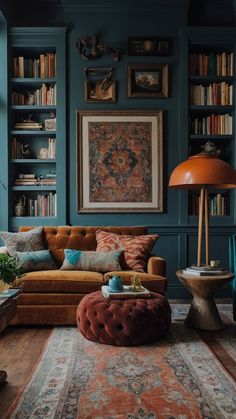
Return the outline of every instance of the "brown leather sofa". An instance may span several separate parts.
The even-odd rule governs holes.
[[[17,314],[11,324],[59,325],[72,324],[76,324],[76,310],[81,298],[87,294],[101,289],[101,286],[107,283],[111,275],[115,274],[122,275],[125,284],[130,284],[131,277],[134,275],[134,271],[124,271],[110,272],[103,274],[98,272],[82,271],[65,271],[59,269],[63,262],[64,258],[64,248],[83,250],[96,250],[96,237],[95,233],[97,229],[103,230],[119,234],[142,235],[147,233],[147,229],[143,227],[103,227],[60,226],[56,227],[44,227],[43,231],[46,248],[49,248],[58,268],[57,270],[37,271],[25,273],[23,277],[23,289],[18,301]],[[158,292],[164,294],[166,289],[167,282],[165,276],[166,265],[164,259],[159,257],[150,255],[148,259],[146,273],[139,273],[143,285],[151,291]],[[24,227],[19,228],[19,231],[27,231],[34,227]]]

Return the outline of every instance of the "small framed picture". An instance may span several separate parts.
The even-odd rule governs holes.
[[[89,80],[85,81],[85,100],[88,102],[104,102],[115,103],[116,101],[116,81],[111,81],[108,83],[104,83],[104,81],[100,80],[97,81],[95,80],[92,81]]]
[[[128,40],[128,55],[133,56],[166,56],[170,55],[171,51],[171,42],[169,38],[147,37],[129,37]]]
[[[51,118],[49,119],[45,119],[44,123],[45,129],[45,131],[56,131],[56,118]]]
[[[168,64],[128,64],[128,98],[165,98],[169,97],[169,71]]]

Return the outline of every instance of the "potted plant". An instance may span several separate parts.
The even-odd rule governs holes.
[[[21,277],[22,275],[22,269],[16,257],[7,255],[8,254],[0,254],[0,292],[7,292],[11,284],[13,283],[15,279]]]

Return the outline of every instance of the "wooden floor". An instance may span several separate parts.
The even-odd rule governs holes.
[[[0,370],[7,370],[8,381],[0,387],[0,419],[9,419],[8,410],[17,399],[21,393],[27,382],[30,378],[52,331],[53,327],[30,327],[8,326],[6,330],[0,335]],[[236,364],[228,354],[224,350],[219,343],[215,342],[212,333],[202,331],[200,333],[202,337],[232,376],[236,379]]]
[[[0,419],[5,419],[8,417],[7,412],[9,408],[16,399],[32,374],[39,358],[53,328],[50,328],[18,327],[9,326],[0,336],[0,370],[7,370],[7,383],[1,386],[0,391]]]

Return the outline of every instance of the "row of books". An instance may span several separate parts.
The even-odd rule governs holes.
[[[203,105],[216,106],[221,105],[219,106],[232,105],[233,103],[233,85],[229,85],[229,84],[225,82],[219,83],[213,83],[207,86],[190,84],[189,95],[190,105]]]
[[[12,91],[11,96],[11,101],[12,105],[35,105],[39,106],[56,105],[56,84],[48,86],[44,83],[42,83],[42,87],[41,88],[34,91],[20,92]]]
[[[39,57],[33,58],[28,58],[23,56],[19,56],[13,57],[13,77],[20,78],[54,78],[56,75],[56,53],[47,53],[45,54],[40,54]]]
[[[219,53],[211,52],[209,53],[191,53],[189,59],[189,70],[190,76],[216,76],[220,77],[229,76],[234,76],[234,56],[233,52],[229,53],[225,52]]]
[[[50,192],[49,194],[40,194],[34,199],[30,199],[30,198],[26,200],[26,205],[27,215],[30,216],[37,217],[42,216],[40,217],[49,216],[57,216],[57,194],[55,193]]]
[[[209,211],[210,215],[215,216],[223,216],[228,214],[229,212],[229,199],[228,195],[221,193],[213,193],[209,195]],[[189,210],[190,215],[198,215],[199,213],[199,204],[200,198],[199,194],[193,194],[195,193],[191,194],[190,207],[190,212]]]
[[[191,120],[190,126],[190,130],[191,134],[196,135],[232,135],[233,126],[232,128],[233,119],[231,115],[227,113],[227,114],[218,115],[212,114],[206,117],[200,118],[196,117]]]

